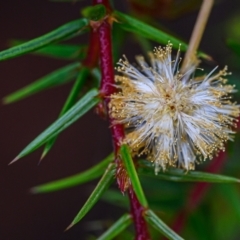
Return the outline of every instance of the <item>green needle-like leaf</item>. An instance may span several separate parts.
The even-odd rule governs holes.
[[[144,216],[148,223],[151,225],[160,232],[166,237],[170,240],[183,240],[183,238],[182,238],[170,228],[151,210],[149,208],[147,211],[146,209]]]
[[[28,145],[23,149],[20,153],[10,164],[16,161],[22,157],[27,155],[35,150],[57,135],[71,125],[88,111],[99,102],[98,93],[97,89],[92,89],[82,98],[69,110],[60,118],[57,120],[44,131]]]
[[[0,53],[0,61],[6,60],[15,57],[28,53],[32,51],[35,51],[52,43],[55,43],[67,38],[68,37],[81,31],[85,27],[88,25],[88,20],[83,18],[84,19],[79,19],[68,23],[63,25],[60,27],[46,34],[34,39],[22,44],[5,50],[1,52]]]
[[[142,206],[147,207],[148,205],[147,201],[145,196],[136,171],[133,161],[131,156],[130,151],[127,145],[122,145],[120,150],[121,156],[128,174],[131,180],[131,185],[132,183],[133,188],[138,199]]]
[[[66,83],[75,78],[76,78],[80,67],[80,63],[72,63],[62,68],[58,69],[51,73],[20,89],[15,92],[10,94],[7,96],[3,98],[3,103],[6,104],[12,103],[23,99],[37,93],[46,89]]]
[[[91,209],[100,198],[101,196],[104,192],[110,185],[114,179],[115,165],[114,163],[110,163],[107,168],[104,174],[91,194],[84,205],[79,212],[70,225],[68,226],[66,230],[67,230],[73,226],[81,220]]]
[[[105,17],[106,15],[106,9],[104,5],[102,4],[96,4],[98,5],[90,6],[89,6],[85,8],[81,11],[82,15],[86,18],[93,21],[98,21]]]
[[[197,171],[191,171],[187,172],[181,169],[169,169],[167,170],[163,173],[158,173],[156,176],[152,167],[145,167],[150,165],[146,162],[144,167],[140,168],[139,169],[139,175],[142,176],[148,176],[165,180],[180,182],[201,182],[222,183],[240,183],[240,179],[239,179],[232,177],[216,174]]]
[[[109,163],[113,161],[114,157],[112,153],[109,156],[99,163],[91,168],[85,171],[75,175],[65,178],[51,182],[41,185],[31,188],[31,192],[36,194],[39,193],[45,193],[57,191],[72,187],[88,182],[97,178],[101,176],[104,172]]]
[[[181,40],[176,38],[160,30],[132,17],[117,11],[114,11],[114,15],[118,20],[120,25],[124,30],[140,35],[145,38],[155,41],[161,44],[166,44],[170,41],[173,45],[173,48],[178,49],[179,47],[180,42],[181,44],[181,49],[182,51],[186,51],[188,47],[188,45]],[[208,55],[202,52],[199,52],[199,56],[200,56],[206,59],[211,60],[212,58]]]
[[[107,231],[98,238],[96,239],[99,240],[109,240],[113,239],[130,225],[132,221],[132,218],[130,214],[124,214],[121,218],[116,221]]]
[[[89,69],[85,67],[83,67],[80,71],[80,72],[75,83],[72,88],[70,93],[61,111],[59,117],[60,117],[68,111],[74,104],[78,98],[80,90],[81,90],[89,74]],[[46,155],[50,150],[54,144],[57,138],[57,136],[56,136],[49,141],[46,144],[42,154],[41,159],[45,157]]]
[[[128,31],[135,33],[144,37],[160,43],[163,44],[167,44],[170,40],[173,45],[173,47],[178,49],[180,42],[181,44],[181,50],[186,51],[188,46],[188,45],[181,40],[178,39],[162,31],[143,22],[132,17],[117,11],[114,11],[114,14],[118,20],[121,27]]]
[[[47,46],[33,52],[31,54],[45,56],[54,58],[59,59],[71,60],[74,59],[82,59],[85,57],[86,53],[86,47],[85,45],[77,46],[79,45],[61,44],[56,44],[52,45],[47,45]],[[16,46],[24,43],[27,41],[19,40],[11,40],[10,42],[10,46]]]

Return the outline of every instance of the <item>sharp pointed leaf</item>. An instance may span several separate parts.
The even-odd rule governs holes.
[[[58,42],[64,39],[65,39],[71,35],[78,33],[88,25],[88,20],[83,18],[84,19],[80,19],[67,23],[52,31],[39,37],[22,44],[2,51],[0,53],[0,61],[6,60],[15,57],[34,51],[35,51],[52,43]]]
[[[101,176],[104,172],[106,168],[109,164],[114,159],[113,154],[110,154],[110,155],[98,164],[87,170],[78,174],[65,178],[51,182],[34,187],[31,190],[32,193],[45,193],[62,190],[68,188],[69,188],[88,182],[97,178]]]
[[[169,227],[151,210],[149,209],[145,211],[145,215],[144,216],[148,223],[156,229],[166,237],[170,240],[183,240],[183,238],[182,238]]]
[[[99,240],[109,240],[113,239],[124,230],[132,223],[132,218],[130,214],[124,214],[121,218],[116,221],[105,233],[98,238],[96,239]]]
[[[99,102],[98,93],[97,89],[92,89],[83,97],[68,111],[60,118],[57,120],[44,131],[28,145],[23,149],[20,153],[10,164],[16,161],[20,158],[27,155],[35,150],[57,135],[71,125],[88,111]]]
[[[180,43],[182,44],[181,49],[181,50],[186,51],[188,46],[188,45],[181,40],[178,39],[162,31],[143,22],[137,19],[120,12],[116,11],[115,10],[114,14],[117,18],[121,27],[128,31],[135,33],[147,38],[163,44],[167,44],[170,40],[174,47],[178,49]]]
[[[66,83],[75,78],[76,78],[80,67],[80,63],[73,63],[62,68],[58,69],[51,73],[47,75],[20,89],[15,92],[14,92],[3,98],[3,103],[6,104],[12,103],[23,99],[39,92],[55,86],[57,86]]]
[[[80,71],[78,76],[74,84],[66,101],[60,113],[59,117],[60,117],[68,111],[74,104],[77,101],[80,91],[82,88],[87,78],[89,73],[89,69],[85,67],[83,67]],[[41,159],[46,156],[46,155],[50,150],[54,144],[57,138],[57,136],[56,136],[47,142],[44,148],[43,153]]]
[[[170,41],[173,45],[173,49],[174,48],[178,49],[179,47],[180,42],[181,44],[181,49],[182,51],[186,51],[188,47],[188,45],[183,41],[164,32],[141,21],[137,19],[120,12],[116,11],[114,11],[114,16],[117,18],[119,23],[121,27],[127,31],[132,32],[148,39],[150,39],[157,42],[161,44],[166,44]],[[200,52],[199,55],[204,58],[211,60],[211,57],[204,53]]]
[[[91,209],[100,198],[101,196],[104,192],[110,185],[114,179],[115,165],[114,163],[110,163],[107,168],[104,174],[91,194],[84,205],[79,212],[72,222],[68,227],[66,230],[67,230],[80,221]]]
[[[33,52],[32,53],[32,54],[37,55],[50,57],[60,59],[72,60],[73,59],[83,59],[86,55],[86,46],[84,45],[79,46],[75,45],[65,44],[56,44],[52,45],[52,44],[47,46]],[[27,41],[19,40],[11,40],[10,42],[10,46],[16,46],[24,43]]]
[[[167,170],[164,172],[158,173],[156,176],[153,169],[147,161],[142,161],[140,162],[142,163],[144,162],[144,166],[139,168],[139,175],[143,176],[147,176],[161,179],[165,180],[181,182],[201,182],[222,183],[240,183],[240,179],[239,179],[232,177],[216,174],[197,171],[191,171],[187,172],[181,169],[176,169],[172,168]]]
[[[123,162],[131,181],[131,183],[140,203],[145,207],[149,206],[148,205],[146,198],[144,194],[135,168],[131,155],[129,149],[127,145],[122,145],[120,151]]]

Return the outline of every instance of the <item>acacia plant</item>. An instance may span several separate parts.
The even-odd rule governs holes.
[[[49,88],[74,80],[73,86],[57,119],[22,150],[12,163],[43,146],[41,160],[45,158],[57,140],[58,135],[94,107],[96,114],[108,120],[112,136],[113,152],[98,164],[79,174],[34,187],[32,193],[44,193],[61,190],[91,181],[100,177],[98,184],[66,230],[68,230],[83,219],[86,215],[101,198],[115,205],[122,203],[127,210],[127,203],[121,199],[129,198],[130,208],[112,224],[112,226],[96,239],[128,239],[134,236],[136,240],[159,239],[162,235],[168,239],[181,240],[182,230],[186,229],[186,239],[210,239],[205,235],[209,219],[203,224],[201,217],[194,219],[204,229],[194,234],[191,226],[186,223],[189,216],[199,205],[211,183],[240,183],[238,178],[217,174],[228,155],[225,142],[234,138],[239,114],[239,106],[231,98],[236,89],[233,85],[226,83],[231,74],[226,66],[218,70],[207,66],[208,72],[200,68],[201,63],[211,62],[212,58],[206,53],[198,50],[199,44],[204,32],[209,15],[214,4],[214,0],[203,0],[195,26],[188,44],[150,24],[125,13],[117,11],[109,0],[93,0],[92,5],[81,10],[83,16],[35,39],[24,42],[16,41],[12,47],[0,52],[0,60],[2,61],[28,53],[43,54],[54,57],[70,59],[74,61],[4,98],[4,104],[12,103]],[[133,34],[144,51],[154,42],[155,48],[150,52],[142,52],[149,57],[136,56],[137,64],[131,64],[119,47],[128,33]],[[88,51],[83,51],[82,47],[61,42],[75,37],[81,34],[89,34]],[[169,211],[172,217],[168,224],[161,220],[159,211]],[[195,164],[211,159],[204,171],[195,171]],[[139,10],[145,6],[142,1],[131,1],[132,6]],[[196,182],[191,190],[179,182]],[[160,4],[171,4],[174,9],[174,1],[156,1]],[[229,41],[229,47],[240,49],[236,42]],[[172,192],[172,196],[164,196],[164,188]],[[179,212],[175,214],[165,205],[170,205]],[[224,239],[216,233],[211,239]],[[115,182],[117,183],[118,190],[109,187]],[[229,188],[223,186],[222,190],[229,194]],[[189,191],[187,198],[179,193]],[[214,198],[209,200],[209,206],[214,205]],[[215,218],[221,217],[216,211]],[[129,226],[134,225],[135,232]],[[157,26],[152,17],[152,24]],[[189,6],[191,1],[185,1]],[[123,55],[118,62],[117,58]]]

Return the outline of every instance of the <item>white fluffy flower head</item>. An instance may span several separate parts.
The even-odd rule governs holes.
[[[112,95],[109,105],[110,113],[116,123],[125,124],[126,136],[123,142],[129,145],[133,153],[139,156],[143,154],[147,156],[147,159],[154,163],[156,172],[169,166],[178,167],[188,170],[194,169],[195,163],[212,157],[221,150],[224,150],[224,142],[232,138],[234,122],[239,115],[239,106],[231,102],[229,94],[235,91],[233,86],[227,85],[224,76],[228,75],[226,67],[218,73],[213,75],[214,70],[207,75],[194,78],[193,75],[196,69],[196,64],[192,65],[184,75],[180,74],[178,70],[179,60],[179,50],[175,60],[171,59],[172,45],[169,43],[165,48],[155,48],[153,53],[149,53],[150,57],[150,65],[146,62],[142,56],[136,57],[139,67],[132,66],[125,57],[118,62],[117,71],[122,74],[115,77],[115,80],[118,84],[119,92]]]

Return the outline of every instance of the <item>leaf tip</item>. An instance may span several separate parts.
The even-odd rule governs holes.
[[[19,161],[19,156],[18,156],[12,160],[8,165],[10,165],[17,161],[18,159]]]
[[[2,106],[3,105],[7,105],[9,103],[7,98],[5,96],[1,101]]]
[[[45,159],[46,154],[47,156],[48,150],[47,149],[43,149],[45,150],[43,151],[39,161],[39,165],[43,159],[44,157]]]
[[[29,193],[32,194],[38,194],[40,192],[38,188],[39,187],[33,187],[29,189]]]
[[[72,223],[63,231],[66,232],[67,231],[74,226],[74,223]]]
[[[37,165],[39,166],[41,163],[44,157],[45,156],[41,156],[39,160]]]

